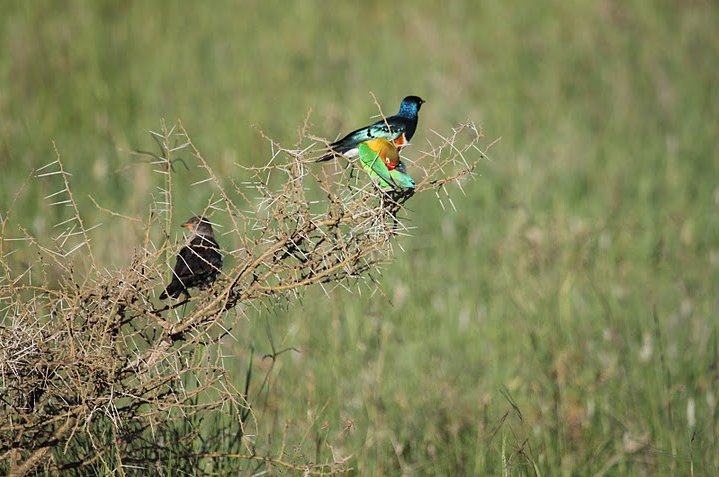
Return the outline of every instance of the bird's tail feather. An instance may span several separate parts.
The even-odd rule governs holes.
[[[358,156],[358,149],[356,145],[344,145],[340,147],[335,147],[331,148],[329,152],[315,161],[316,162],[322,162],[330,160],[339,157],[344,157],[350,159]]]
[[[177,298],[181,294],[185,288],[183,284],[179,280],[173,279],[171,282],[158,298],[162,300],[167,299],[169,295],[173,298]]]
[[[331,153],[326,154],[318,159],[317,159],[313,162],[323,162],[331,160],[335,158],[338,154],[334,152],[329,152]]]
[[[331,160],[335,158],[346,154],[347,152],[352,150],[357,145],[351,141],[347,142],[347,138],[344,138],[328,145],[327,153],[314,162],[323,162]]]

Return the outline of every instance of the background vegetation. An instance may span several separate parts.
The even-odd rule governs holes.
[[[719,326],[719,161],[716,154],[719,115],[717,3],[708,1],[446,2],[359,2],[353,5],[318,2],[3,2],[0,8],[0,209],[4,215],[24,182],[24,190],[12,207],[13,221],[39,236],[52,235],[58,212],[41,199],[54,191],[28,175],[54,159],[53,140],[62,155],[87,221],[104,224],[94,232],[94,252],[109,268],[126,264],[142,231],[97,209],[89,199],[128,215],[144,214],[155,190],[151,169],[129,151],[153,147],[146,131],[156,129],[160,118],[180,119],[216,172],[239,181],[237,164],[265,164],[271,153],[255,127],[281,143],[292,144],[309,110],[312,132],[329,138],[367,121],[377,110],[368,92],[374,92],[385,113],[393,113],[404,94],[427,98],[414,146],[468,118],[484,126],[487,142],[502,138],[479,167],[480,176],[451,195],[457,210],[445,209],[431,195],[410,200],[412,236],[399,240],[403,249],[380,278],[382,294],[350,289],[327,296],[319,287],[289,307],[269,307],[239,324],[226,344],[227,364],[237,373],[239,389],[248,365],[267,372],[270,349],[296,348],[275,361],[261,407],[264,439],[285,432],[298,460],[348,459],[357,475],[716,475],[719,471]],[[193,171],[177,167],[175,216],[184,218],[202,210],[207,199],[198,188],[182,188],[197,180]]]

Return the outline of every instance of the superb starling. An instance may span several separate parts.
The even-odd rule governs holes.
[[[344,137],[330,144],[328,153],[321,157],[317,162],[329,160],[340,154],[350,157],[358,156],[358,147],[360,143],[376,138],[383,138],[393,142],[400,150],[413,136],[417,128],[419,110],[426,101],[416,96],[408,96],[403,99],[397,114],[351,132]]]
[[[201,216],[194,216],[180,226],[190,229],[193,235],[189,244],[183,247],[178,254],[171,282],[159,298],[164,300],[169,296],[176,298],[182,294],[189,296],[188,288],[195,287],[202,289],[208,288],[214,282],[222,267],[223,259],[219,249],[219,245],[215,238],[211,223]]]

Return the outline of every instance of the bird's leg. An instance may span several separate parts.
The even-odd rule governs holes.
[[[347,163],[347,167],[346,165],[345,169],[350,168],[350,172],[349,175],[350,179],[354,179],[355,167],[351,167],[352,165],[348,159]]]

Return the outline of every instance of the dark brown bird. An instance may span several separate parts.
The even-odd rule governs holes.
[[[173,279],[159,298],[164,300],[169,296],[176,298],[183,294],[189,297],[188,288],[195,287],[202,289],[208,288],[214,281],[222,268],[223,259],[219,249],[219,245],[214,236],[212,225],[204,217],[196,216],[191,218],[180,226],[187,228],[193,233],[193,239],[179,251],[173,273]]]

